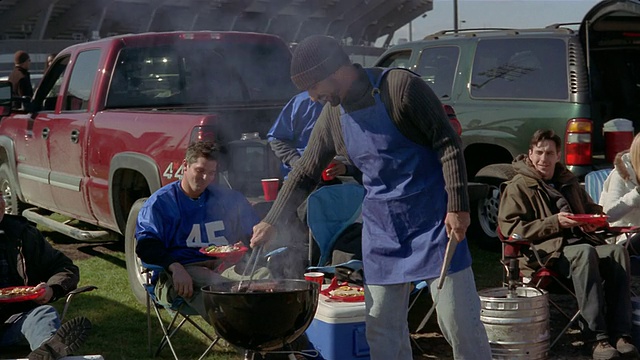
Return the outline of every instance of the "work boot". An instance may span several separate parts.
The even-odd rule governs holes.
[[[603,340],[599,340],[594,343],[592,353],[592,358],[595,360],[602,360],[619,359],[620,355],[618,351],[609,343],[608,339]]]
[[[640,354],[635,346],[630,342],[628,338],[624,337],[620,337],[616,343],[616,348],[619,353],[625,358],[640,359]]]
[[[86,317],[77,317],[63,324],[50,339],[43,343],[40,347],[33,351],[28,356],[28,360],[57,360],[77,351],[82,344],[87,338],[91,328],[91,323]]]

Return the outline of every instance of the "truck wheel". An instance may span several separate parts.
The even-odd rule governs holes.
[[[489,250],[500,250],[500,243],[497,235],[498,219],[498,213],[500,202],[500,186],[503,182],[511,179],[516,174],[510,164],[492,164],[480,170],[476,175],[473,181],[488,184],[490,186],[486,197],[479,200],[473,204],[471,204],[472,218],[471,234],[472,236],[470,240],[478,243],[480,247]]]
[[[8,164],[4,164],[0,165],[0,194],[4,197],[6,205],[5,212],[7,214],[19,215],[26,207],[26,204],[19,200],[16,191],[16,187],[12,180],[12,179]]]
[[[127,221],[125,231],[125,253],[126,265],[129,281],[129,283],[135,297],[141,304],[146,305],[146,291],[143,286],[146,282],[146,275],[142,273],[142,267],[140,259],[137,256],[135,250],[136,244],[135,233],[138,214],[147,198],[140,198],[132,206]]]

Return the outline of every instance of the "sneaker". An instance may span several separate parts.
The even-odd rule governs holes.
[[[593,346],[592,355],[593,360],[602,360],[619,359],[620,353],[606,340],[600,340],[595,342]]]
[[[35,350],[28,355],[28,360],[57,360],[77,351],[82,344],[87,338],[91,328],[91,323],[86,317],[78,317],[64,323],[56,332],[52,337]]]
[[[640,359],[640,354],[635,346],[630,342],[628,338],[620,337],[616,343],[616,348],[621,355],[626,358]]]

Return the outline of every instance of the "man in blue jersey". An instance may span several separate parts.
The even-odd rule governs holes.
[[[267,134],[268,141],[274,153],[282,162],[282,173],[285,178],[291,170],[295,162],[301,158],[302,154],[308,143],[313,128],[324,106],[324,102],[320,101],[313,101],[309,96],[308,91],[303,91],[292,98],[283,109]],[[323,175],[323,179],[326,184],[333,184],[335,176],[353,176],[358,182],[362,174],[354,166],[347,163],[344,159],[339,158],[332,161],[332,167],[326,169]]]
[[[158,190],[147,200],[139,213],[136,230],[136,253],[144,263],[160,265],[167,271],[159,277],[156,288],[157,294],[161,300],[171,302],[177,296],[182,297],[207,320],[201,291],[201,287],[225,280],[215,269],[220,265],[220,260],[202,254],[198,249],[212,245],[227,245],[242,241],[247,245],[252,233],[252,227],[260,220],[244,196],[239,192],[213,185],[216,176],[219,153],[215,143],[203,141],[193,143],[188,147],[184,162],[185,170],[181,180],[167,185]]]

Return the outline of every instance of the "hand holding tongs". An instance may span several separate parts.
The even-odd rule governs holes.
[[[437,285],[438,290],[442,289],[450,264],[456,248],[458,244],[458,240],[454,232],[452,231],[448,242],[446,247],[445,256],[441,270],[439,279]],[[432,306],[417,328],[416,333],[422,329],[426,324],[436,307],[439,297],[439,293],[434,299]]]
[[[252,263],[251,271],[248,281],[247,290],[248,291],[252,280],[255,273],[255,269],[259,260],[261,252],[263,248],[263,244],[253,250],[247,262],[243,271],[241,279],[238,284],[237,291],[240,291],[246,275],[247,270]],[[252,262],[253,260],[253,265]]]

